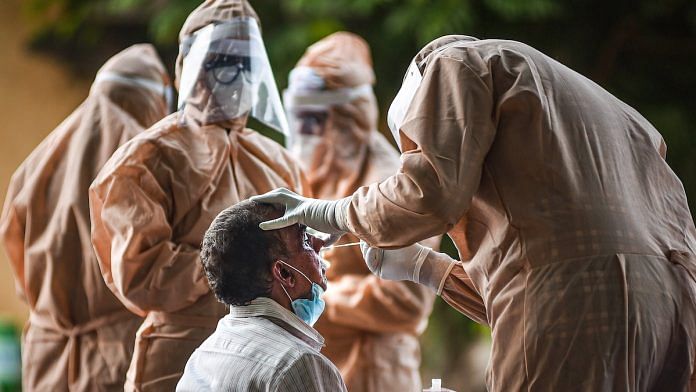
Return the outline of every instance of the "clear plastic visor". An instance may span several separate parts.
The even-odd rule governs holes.
[[[266,125],[286,135],[288,134],[287,122],[266,50],[255,18],[241,17],[224,23],[208,25],[183,41],[180,49],[184,56],[180,85],[178,106],[179,110],[183,109],[199,81],[205,81],[211,93],[215,95],[215,102],[230,119],[239,117],[247,113]]]

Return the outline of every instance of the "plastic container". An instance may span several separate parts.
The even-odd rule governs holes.
[[[430,388],[424,389],[423,388],[423,392],[456,392],[454,390],[442,387],[442,383],[441,379],[432,379],[432,384]]]

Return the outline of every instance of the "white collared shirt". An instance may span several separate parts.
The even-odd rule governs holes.
[[[245,306],[232,306],[229,314],[219,321],[216,331],[196,349],[188,361],[183,375],[177,386],[178,391],[346,391],[345,386],[337,368],[319,352],[324,341],[321,335],[291,312],[271,299],[260,297]]]

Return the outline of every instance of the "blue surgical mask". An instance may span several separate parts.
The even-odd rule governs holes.
[[[323,288],[318,284],[309,279],[305,274],[296,268],[280,260],[278,260],[299,273],[312,284],[312,298],[308,299],[300,298],[292,300],[284,286],[281,286],[290,300],[292,309],[297,316],[310,326],[313,326],[323,312],[325,307],[325,303],[321,296],[324,292]]]

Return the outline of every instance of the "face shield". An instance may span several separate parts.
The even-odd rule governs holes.
[[[422,76],[415,62],[411,62],[403,81],[401,88],[392,102],[388,111],[387,121],[392,134],[400,150],[401,150],[400,138],[399,131],[403,123],[407,111],[411,105],[414,96],[420,85],[422,80]]]
[[[318,144],[325,132],[329,116],[329,111],[332,106],[346,104],[359,98],[373,95],[372,87],[368,84],[353,87],[330,90],[324,90],[325,86],[322,78],[313,70],[309,67],[297,67],[291,71],[289,79],[289,88],[285,90],[283,96],[289,127],[289,131],[287,146],[292,150],[302,149],[294,155],[301,157],[310,155],[314,148]]]
[[[248,113],[264,124],[286,135],[288,131],[288,125],[263,41],[255,18],[240,17],[224,23],[208,25],[184,41],[181,48],[184,57],[180,82],[178,109],[182,110],[198,86],[203,86],[211,96],[211,101],[219,112],[224,113],[225,119],[236,119]]]

